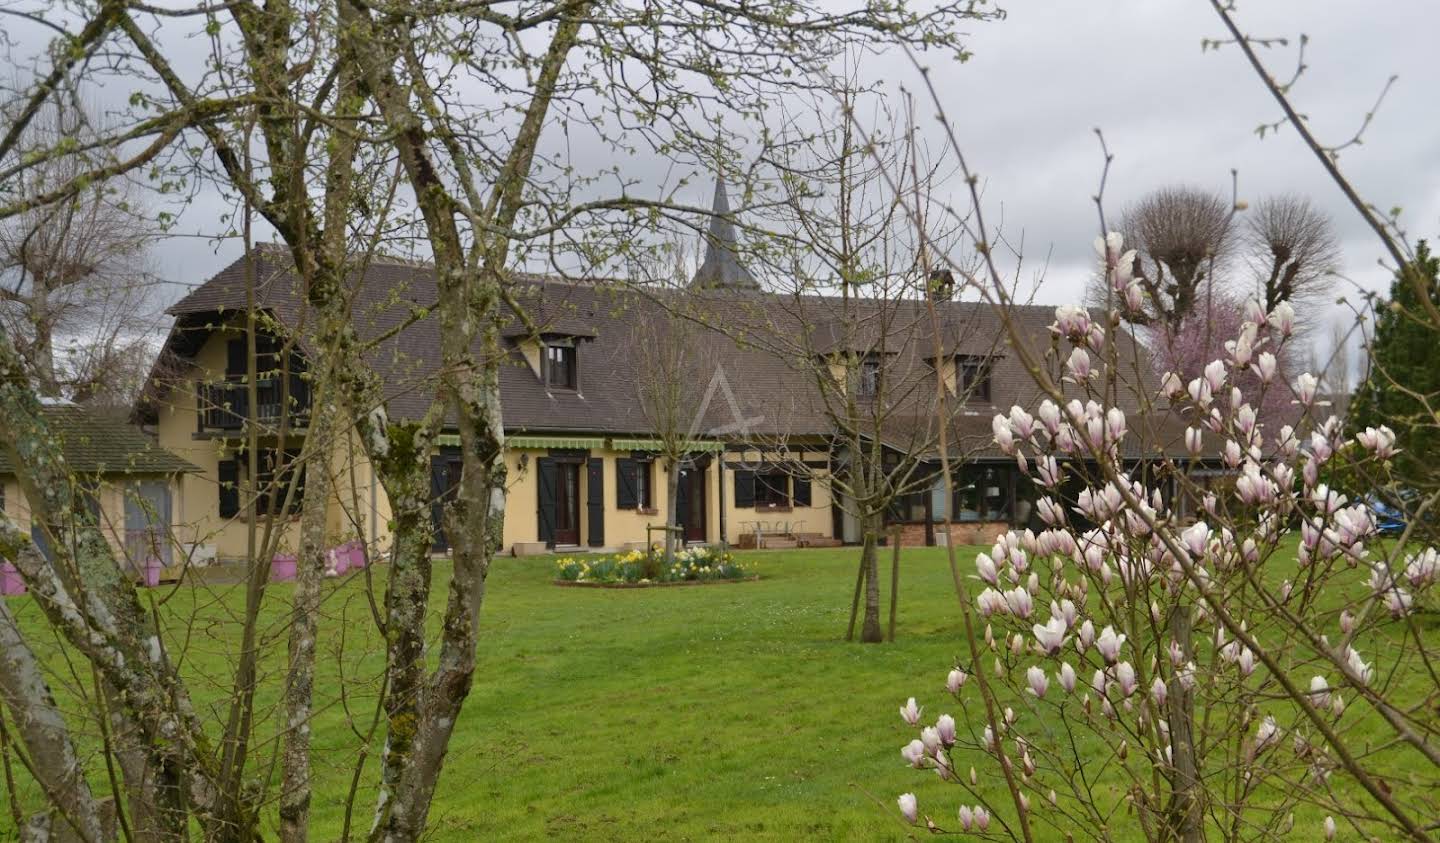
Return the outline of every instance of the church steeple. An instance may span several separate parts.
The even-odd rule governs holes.
[[[749,290],[759,290],[759,285],[747,269],[737,261],[738,241],[735,227],[730,217],[730,209],[724,181],[717,177],[710,222],[706,236],[706,253],[702,264],[691,281],[691,286],[697,288],[723,288]]]

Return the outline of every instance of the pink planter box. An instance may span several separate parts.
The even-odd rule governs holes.
[[[339,576],[349,571],[364,568],[366,564],[364,545],[357,541],[351,541],[331,549],[327,553],[327,567],[325,572],[327,576]]]
[[[161,571],[163,570],[163,563],[159,559],[151,557],[144,560],[143,575],[143,581],[145,586],[150,587],[158,586],[160,582]]]
[[[16,567],[8,562],[2,562],[0,566],[0,595],[8,596],[25,594],[27,590],[26,586]]]
[[[271,579],[275,581],[293,581],[296,575],[297,565],[297,559],[294,555],[278,554],[272,558],[271,567]]]

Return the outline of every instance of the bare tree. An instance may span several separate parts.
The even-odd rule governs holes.
[[[374,613],[387,647],[377,727],[385,742],[376,783],[362,792],[363,760],[346,802],[373,792],[372,840],[419,839],[475,669],[486,574],[499,542],[505,503],[505,438],[499,391],[501,321],[527,315],[513,298],[512,267],[539,253],[557,262],[567,248],[592,265],[625,253],[659,215],[690,210],[667,195],[638,199],[625,177],[614,195],[580,202],[599,177],[584,176],[544,136],[577,133],[617,151],[647,143],[654,154],[691,166],[703,154],[739,148],[739,124],[719,116],[754,117],[772,97],[814,84],[844,42],[958,48],[957,22],[992,14],[955,1],[923,11],[865,5],[837,12],[806,3],[672,4],[663,15],[637,15],[628,3],[567,0],[536,7],[368,6],[350,3],[252,3],[159,10],[106,2],[62,22],[64,49],[38,52],[12,121],[0,133],[0,220],[71,201],[94,185],[136,168],[216,184],[243,209],[234,222],[263,219],[285,244],[298,324],[282,325],[309,351],[316,406],[345,408],[314,417],[303,448],[310,453],[352,429],[324,430],[327,418],[355,419],[353,430],[391,503],[393,532],[387,583]],[[139,761],[111,781],[118,802],[154,807],[140,837],[179,839],[195,823],[211,839],[255,840],[272,799],[268,776],[253,775],[266,749],[256,738],[258,696],[264,689],[260,620],[268,583],[269,528],[250,540],[239,637],[223,700],[201,709],[176,665],[183,656],[120,573],[113,553],[79,512],[64,465],[6,331],[0,330],[0,443],[10,454],[38,516],[77,541],[54,565],[40,559],[19,529],[0,531],[53,630],[117,692],[106,699]],[[415,319],[433,319],[440,338],[438,370],[420,418],[392,417],[353,312],[356,282],[380,244],[419,244],[434,273],[437,298],[400,314],[398,331]],[[306,838],[315,632],[310,585],[300,584],[292,610],[280,787],[282,836]],[[117,125],[79,147],[95,154],[56,184],[19,190],[20,179],[46,163],[75,157],[75,145],[60,142],[21,154],[19,140],[46,104],[88,83],[147,80]],[[458,431],[464,463],[459,488],[444,510],[454,561],[438,643],[426,639],[433,608],[429,456],[446,425]],[[192,15],[205,15],[212,60],[197,68],[171,60],[171,42],[192,36]],[[243,314],[252,358],[261,317],[251,277]],[[310,523],[304,531],[301,570],[312,573],[320,553]],[[412,213],[397,221],[391,214],[396,179]],[[16,719],[44,713],[22,697]]]
[[[654,271],[640,266],[640,277],[633,279],[645,285],[647,298],[634,310],[637,407],[658,443],[657,455],[664,459],[666,471],[666,526],[664,548],[664,563],[672,565],[679,536],[679,488],[681,472],[693,462],[694,437],[708,379],[705,375],[705,349],[698,335],[701,328],[692,321],[696,316],[687,288],[690,267],[684,242],[677,239],[670,242],[669,271]]]
[[[1339,258],[1338,242],[1330,219],[1305,197],[1289,194],[1262,199],[1245,214],[1242,238],[1245,258],[1255,278],[1257,297],[1269,313],[1283,300],[1302,308],[1324,292],[1326,277],[1334,271]]]
[[[148,265],[148,248],[157,231],[143,220],[129,195],[135,191],[127,183],[118,180],[90,185],[62,201],[29,210],[0,221],[0,313],[44,395],[57,396],[69,389],[91,398],[121,378],[133,385],[137,368],[143,372],[151,322],[145,316],[154,281]],[[49,149],[63,141],[73,143],[94,137],[89,116],[82,106],[63,104],[47,108],[22,139],[16,153],[21,157]],[[54,159],[28,170],[16,189],[35,194],[47,192],[78,178],[94,163],[76,155]],[[15,112],[18,102],[0,108],[0,113]]]
[[[1229,203],[1216,194],[1191,187],[1178,186],[1162,188],[1148,195],[1125,211],[1120,228],[1129,247],[1135,250],[1135,274],[1146,294],[1146,301],[1137,318],[1148,324],[1160,324],[1175,328],[1192,312],[1207,283],[1213,282],[1217,264],[1223,267],[1231,247],[1228,237],[1232,211]]]
[[[886,540],[887,523],[907,495],[929,504],[937,482],[936,451],[944,427],[955,423],[967,401],[987,384],[999,336],[979,328],[976,309],[953,308],[948,301],[955,279],[945,274],[928,275],[920,258],[923,249],[944,249],[947,240],[945,231],[926,231],[923,240],[890,190],[913,191],[927,198],[941,164],[915,161],[921,153],[915,137],[902,131],[866,139],[855,127],[854,109],[872,102],[851,84],[836,88],[834,129],[805,135],[778,164],[781,194],[774,213],[782,247],[762,259],[770,265],[776,295],[767,298],[750,337],[803,373],[813,387],[814,405],[794,408],[796,413],[817,415],[826,422],[832,469],[827,479],[834,504],[857,523],[860,551],[848,636],[853,639],[858,606],[863,597],[862,643],[882,642],[879,548]],[[776,462],[795,475],[808,476],[803,443],[780,437],[770,449]],[[952,414],[937,418],[934,389],[939,379],[953,395]],[[925,302],[933,298],[945,302],[938,330],[932,325]],[[877,105],[874,126],[897,126],[896,115]],[[936,358],[931,345],[938,339],[944,352]],[[951,434],[951,443],[963,449],[964,438]]]

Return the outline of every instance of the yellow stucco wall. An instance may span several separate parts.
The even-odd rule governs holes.
[[[221,328],[211,335],[194,357],[197,369],[157,402],[159,445],[197,465],[202,472],[181,478],[176,499],[176,525],[180,541],[210,545],[220,559],[245,557],[249,524],[244,515],[231,519],[219,518],[218,463],[232,452],[225,441],[198,434],[195,382],[203,378],[218,380],[225,367],[226,342],[241,333]],[[381,553],[388,549],[390,505],[379,485],[352,429],[331,447],[333,496],[327,521],[333,543],[363,536]],[[706,470],[707,542],[720,540],[720,511],[724,505],[726,539],[733,543],[759,519],[769,522],[788,522],[798,531],[831,535],[830,490],[822,471],[812,477],[812,505],[785,512],[734,508],[734,471],[723,464],[746,458],[758,460],[760,452],[730,452],[714,454]],[[604,537],[607,548],[646,540],[646,525],[663,525],[667,519],[665,461],[657,459],[652,470],[654,511],[618,510],[618,459],[630,456],[629,450],[592,449],[589,455],[604,460]],[[543,449],[518,449],[507,452],[508,488],[502,547],[507,553],[517,543],[539,541],[536,459],[549,453]],[[582,466],[580,480],[580,544],[586,547],[589,536],[588,482]],[[283,519],[279,547],[291,551],[298,542],[298,516]],[[819,450],[802,454],[805,461],[824,461],[826,454]],[[286,447],[300,447],[301,436],[292,436]]]
[[[125,476],[102,477],[96,495],[99,505],[100,527],[117,558],[123,559],[127,552],[125,540],[126,520],[126,497],[133,484],[144,481],[163,481],[170,485],[172,500],[172,521],[178,521],[180,509],[177,491],[178,485],[174,479],[161,476]],[[29,532],[34,524],[33,509],[18,482],[12,477],[5,477],[0,483],[4,489],[4,512],[22,531]]]
[[[754,532],[756,520],[763,522],[762,528],[766,530],[779,530],[788,525],[792,532],[818,533],[826,537],[832,537],[831,491],[827,472],[821,469],[811,470],[811,507],[795,506],[788,510],[751,507],[737,508],[734,503],[734,468],[725,468],[722,486],[726,516],[726,542],[736,544],[742,534]],[[785,470],[793,473],[799,470],[797,462],[821,462],[828,458],[827,452],[806,450],[797,454],[792,451],[784,465]],[[758,464],[767,456],[758,450],[745,452],[727,452],[725,456],[728,463]]]

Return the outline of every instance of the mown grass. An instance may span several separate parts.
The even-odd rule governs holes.
[[[942,703],[944,674],[963,651],[960,621],[943,549],[907,549],[903,556],[897,642],[865,647],[843,641],[857,552],[841,549],[740,554],[763,577],[759,581],[686,588],[623,590],[556,588],[553,559],[497,559],[490,577],[475,683],[456,731],[431,818],[436,840],[515,840],[904,839],[910,831],[898,823],[893,797],[911,789],[948,824],[961,795],[929,775],[904,768],[897,749],[914,735],[900,723],[896,709],[907,694],[922,696],[928,720],[943,710],[978,723],[981,714]],[[312,840],[340,838],[353,769],[364,748],[368,752],[352,819],[357,832],[368,830],[380,740],[364,740],[374,712],[382,645],[370,619],[362,577],[331,585],[324,611],[319,697],[325,705],[313,725],[317,782]],[[236,587],[185,588],[155,594],[172,624],[170,637],[207,719],[222,723],[242,595]],[[263,626],[268,639],[257,709],[261,719],[256,775],[267,775],[278,725],[273,708],[284,660],[285,585],[269,594]],[[33,605],[24,597],[11,603],[55,667],[59,694],[70,700],[88,690],[70,679],[59,649],[40,627]],[[968,573],[975,549],[964,549],[961,562]],[[104,765],[92,758],[91,768],[100,782]]]

